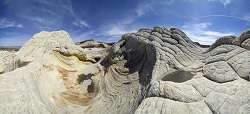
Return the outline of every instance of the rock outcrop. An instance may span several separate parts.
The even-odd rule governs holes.
[[[17,52],[20,48],[20,46],[0,46],[0,51],[6,51],[13,52]]]
[[[113,43],[108,43],[98,42],[93,39],[89,39],[91,40],[87,40],[80,42],[78,42],[75,44],[83,48],[106,48],[110,47]]]
[[[49,32],[42,32],[37,34],[16,53],[10,59],[15,58],[19,60],[18,67],[13,67],[13,62],[9,62],[0,58],[0,61],[5,61],[4,65],[0,64],[0,68],[4,69],[0,77],[0,113],[9,114],[84,114],[170,114],[249,114],[250,100],[250,68],[249,31],[243,33],[238,37],[224,37],[217,41],[209,48],[204,48],[194,42],[182,31],[176,28],[169,29],[165,28],[156,27],[152,29],[143,28],[134,33],[130,33],[123,35],[121,39],[112,46],[104,43],[99,43],[92,40],[74,44],[67,33],[63,31]]]
[[[15,54],[11,52],[7,51],[0,51],[0,74],[11,71],[18,67],[19,62]]]
[[[225,36],[218,39],[210,46],[210,50],[211,50],[221,45],[235,45],[239,46],[248,50],[250,50],[250,30],[247,31],[242,33],[241,34],[239,37],[233,36]]]

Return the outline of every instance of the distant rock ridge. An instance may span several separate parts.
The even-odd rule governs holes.
[[[80,41],[82,42],[78,42],[75,44],[83,48],[106,48],[111,46],[115,43],[109,43],[99,42],[93,39],[88,39],[90,40]]]
[[[210,47],[193,42],[184,32],[177,28],[171,28],[155,27],[153,28],[143,28],[134,33],[130,33],[124,34],[118,42],[111,44],[90,40],[74,43],[67,32],[63,31],[43,32],[38,33],[17,52],[0,51],[0,114],[90,114],[193,114],[249,114],[250,100],[250,53],[249,46],[250,32],[248,31],[242,33],[239,37],[233,36],[227,36],[220,38],[214,43]]]
[[[250,50],[250,39],[249,41],[250,35],[250,30],[247,31],[242,33],[241,34],[239,37],[233,36],[225,36],[218,39],[210,46],[210,50],[214,49],[214,48],[219,46],[222,45],[236,45],[246,49]]]
[[[0,46],[0,51],[5,51],[14,52],[18,51],[21,47],[19,46]]]

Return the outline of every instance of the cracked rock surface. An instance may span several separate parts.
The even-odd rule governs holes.
[[[243,32],[239,37],[233,36],[226,36],[219,39],[209,48],[205,48],[201,47],[195,43],[182,31],[176,28],[168,28],[155,27],[151,29],[147,28],[143,28],[134,33],[124,34],[119,41],[111,45],[91,40],[79,43],[75,45],[66,31],[42,32],[37,34],[16,53],[4,52],[0,52],[0,114],[250,114],[250,52],[249,48],[250,36],[250,31]]]

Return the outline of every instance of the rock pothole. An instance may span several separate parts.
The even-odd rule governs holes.
[[[179,83],[185,82],[192,79],[194,76],[195,75],[190,72],[186,71],[176,71],[174,72],[173,72],[169,74],[168,74],[161,79],[163,81],[170,81],[174,82]]]

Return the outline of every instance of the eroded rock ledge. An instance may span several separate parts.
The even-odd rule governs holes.
[[[184,32],[176,28],[165,28],[155,27],[151,29],[144,28],[135,33],[129,33],[122,36],[121,40],[113,44],[107,44],[98,42],[91,40],[74,44],[67,32],[63,31],[47,32],[42,32],[37,34],[16,53],[4,52],[0,52],[0,89],[0,113],[9,114],[84,114],[187,114],[250,114],[250,54],[249,47],[250,31],[243,32],[239,37],[232,36],[228,36],[220,38],[209,48],[205,48],[192,41]]]

